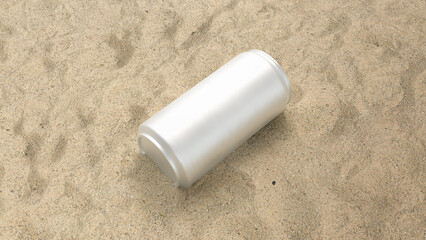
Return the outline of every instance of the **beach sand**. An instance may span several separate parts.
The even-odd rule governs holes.
[[[222,1],[92,1],[0,1],[0,239],[311,239],[423,239],[425,227],[425,135],[426,78],[425,1],[256,1],[244,0]],[[189,189],[177,189],[147,157],[140,154],[136,141],[137,126],[238,54],[249,49],[261,49],[275,58],[287,73],[293,88],[292,99],[286,110]]]

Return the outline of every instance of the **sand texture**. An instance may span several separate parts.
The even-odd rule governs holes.
[[[424,239],[426,226],[425,182],[426,40],[426,2],[421,0],[271,1],[240,0],[224,1],[156,1],[108,0],[86,1],[44,0],[2,0],[0,8],[0,239]],[[137,126],[239,53],[254,48],[264,50],[276,59],[287,73],[293,88],[292,100],[286,110],[188,190],[177,189],[149,159],[140,154],[136,142]]]

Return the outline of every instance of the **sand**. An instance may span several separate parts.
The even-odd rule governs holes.
[[[91,1],[0,1],[0,239],[337,239],[423,239],[425,227],[425,142],[426,78],[425,1],[223,1]],[[263,50],[276,58],[286,72],[294,89],[292,99],[286,110],[188,190],[176,188],[149,159],[140,154],[136,142],[137,126],[239,53],[254,48]]]

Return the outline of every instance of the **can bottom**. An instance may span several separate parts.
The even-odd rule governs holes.
[[[265,52],[257,49],[253,49],[249,51],[248,52],[248,53],[252,53],[257,55],[261,57],[269,63],[279,77],[283,85],[286,94],[286,98],[287,98],[285,103],[286,105],[290,102],[291,94],[291,86],[287,76],[282,68],[275,59]]]
[[[163,150],[161,146],[155,139],[148,135],[144,134],[140,134],[138,137],[138,141],[142,154],[147,155],[175,184],[176,186],[178,183],[178,181],[175,169],[172,164],[168,159],[166,156],[166,152]]]

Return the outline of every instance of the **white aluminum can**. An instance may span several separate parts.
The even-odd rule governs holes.
[[[250,50],[237,56],[192,88],[140,125],[138,129],[138,143],[142,153],[151,158],[166,175],[174,182],[175,186],[188,187],[210,170],[234,150],[284,110],[290,99],[291,89],[289,81],[283,70],[273,58],[261,50]]]

